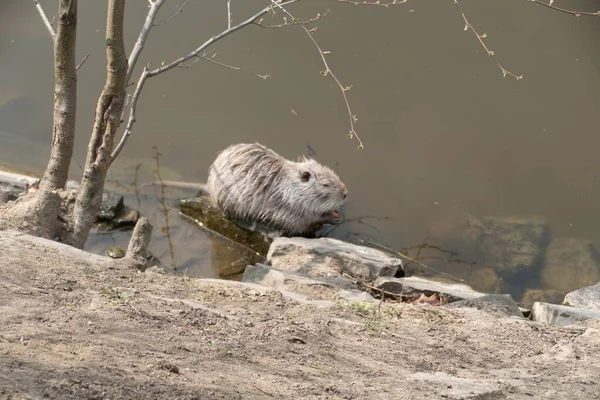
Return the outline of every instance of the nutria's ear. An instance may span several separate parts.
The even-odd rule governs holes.
[[[303,171],[300,176],[302,182],[308,182],[310,178],[311,175],[310,172],[306,171]]]

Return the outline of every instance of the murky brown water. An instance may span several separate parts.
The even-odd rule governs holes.
[[[540,215],[550,222],[553,235],[590,239],[600,247],[600,230],[596,227],[600,197],[598,113],[600,86],[600,18],[586,17],[576,18],[522,1],[507,2],[464,0],[460,3],[468,16],[505,68],[525,78],[518,82],[503,75],[465,26],[453,1],[414,1],[388,9],[312,1],[290,8],[303,18],[331,9],[315,34],[323,49],[333,51],[328,60],[342,82],[354,86],[349,96],[366,150],[356,151],[356,142],[345,138],[349,125],[340,93],[330,79],[322,77],[319,56],[300,28],[266,29],[251,26],[213,46],[220,61],[274,77],[268,81],[201,61],[191,69],[176,70],[149,81],[139,105],[135,131],[112,174],[123,185],[132,184],[135,163],[143,163],[148,181],[154,166],[152,145],[159,147],[165,178],[204,182],[208,168],[217,152],[233,142],[258,141],[293,159],[304,152],[307,141],[316,150],[319,161],[338,167],[351,193],[346,216],[391,216],[392,221],[369,221],[378,231],[359,223],[346,224],[334,233],[340,238],[352,233],[367,234],[394,248],[407,247],[437,236],[439,244],[452,243],[443,232],[448,221],[467,212],[477,215]],[[51,41],[31,1],[2,0],[0,9],[0,162],[39,170],[45,166],[51,132],[53,78]],[[82,165],[96,100],[104,81],[104,30],[105,2],[80,1],[78,57],[92,54],[79,73],[76,160]],[[220,30],[226,24],[224,2],[191,2],[171,23],[154,28],[138,67],[150,61],[153,66],[189,51]],[[203,234],[184,224],[173,211],[171,221],[177,232],[175,242],[189,274],[210,276],[211,249]],[[127,3],[127,46],[130,50],[145,16],[146,1]],[[155,215],[154,251],[163,259],[168,257],[157,204],[150,197],[141,204],[142,211]],[[234,17],[237,22],[267,1],[234,2]],[[598,9],[597,1],[568,2],[569,7],[591,11]],[[87,246],[99,250],[111,245],[94,237]],[[172,1],[160,15],[166,19],[180,4]],[[49,15],[55,15],[55,1],[44,1]],[[74,162],[71,177],[77,180],[81,171]]]

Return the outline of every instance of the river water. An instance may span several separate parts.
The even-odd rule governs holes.
[[[135,131],[111,173],[110,187],[129,187],[136,180],[152,181],[155,168],[155,146],[160,152],[160,170],[164,179],[203,182],[217,152],[232,143],[258,141],[292,159],[305,154],[308,143],[320,162],[336,167],[350,191],[346,218],[379,217],[345,224],[333,233],[335,237],[366,236],[397,250],[427,242],[463,251],[453,236],[455,221],[466,213],[481,216],[540,216],[549,222],[552,235],[586,239],[600,247],[600,229],[596,228],[600,198],[598,112],[600,81],[600,17],[571,16],[525,1],[462,0],[460,6],[504,68],[524,78],[519,81],[503,75],[466,26],[454,1],[412,1],[392,7],[358,6],[331,1],[305,1],[288,9],[302,19],[328,12],[314,34],[332,68],[344,85],[353,85],[348,94],[365,150],[357,151],[357,141],[346,138],[349,120],[340,92],[330,77],[323,77],[319,53],[301,28],[295,26],[273,29],[251,26],[230,36],[212,47],[217,61],[272,77],[266,81],[252,74],[201,61],[188,69],[177,69],[149,81],[139,102]],[[52,128],[53,65],[51,40],[31,1],[3,0],[0,4],[0,163],[25,170],[42,171],[46,163]],[[79,179],[93,119],[94,106],[105,79],[104,39],[106,2],[81,0],[77,45],[78,60],[91,53],[78,75],[78,99],[77,140],[71,178]],[[226,26],[225,1],[191,2],[170,22],[154,27],[138,66],[157,66],[190,51]],[[205,235],[180,219],[175,210],[170,213],[170,227],[174,233],[176,264],[190,275],[212,277],[211,246]],[[170,259],[161,211],[150,188],[139,202],[130,194],[126,199],[155,220],[153,252],[161,259]],[[146,1],[127,2],[126,47],[130,50],[145,17]],[[232,1],[234,22],[239,22],[268,1]],[[87,246],[96,252],[127,239],[118,235],[110,238],[95,236]],[[475,265],[450,266],[438,262],[436,267],[464,278],[468,283]],[[574,9],[597,11],[597,2],[580,0],[563,5]],[[180,1],[168,1],[158,19],[165,20],[179,8]],[[56,1],[42,1],[50,17],[56,15]],[[169,191],[172,207],[177,197],[194,193]],[[281,12],[264,23],[281,24]],[[459,254],[466,261],[474,257],[468,252]]]

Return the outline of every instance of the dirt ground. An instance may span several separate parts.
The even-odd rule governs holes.
[[[449,309],[427,305],[384,304],[373,309],[358,303],[337,303],[335,307],[317,308],[288,300],[275,290],[233,282],[189,279],[152,272],[141,273],[121,266],[117,262],[62,247],[58,244],[6,231],[0,233],[0,399],[8,399],[380,399],[592,399],[600,397],[600,322],[591,322],[564,328],[541,325],[513,317],[501,317],[474,309]]]

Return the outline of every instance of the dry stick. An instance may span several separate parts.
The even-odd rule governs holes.
[[[395,0],[387,2],[375,1],[362,1],[342,0],[335,0],[341,3],[346,3],[356,5],[383,6],[381,7],[389,8],[389,6],[406,3],[408,1],[406,0]]]
[[[32,0],[35,5],[39,13],[53,40],[55,39],[56,35],[53,25],[49,20],[45,11],[42,6],[39,2],[38,0]]]
[[[454,2],[457,6],[466,25],[464,30],[472,29],[471,30],[487,53],[493,60],[501,70],[504,77],[508,75],[513,76],[516,80],[520,80],[524,77],[522,75],[518,76],[504,68],[498,61],[494,56],[494,51],[489,50],[489,49],[484,42],[483,39],[487,37],[487,34],[480,35],[473,27],[468,20],[464,13],[460,4],[458,0],[454,0]]]
[[[175,259],[174,249],[170,234],[169,211],[168,207],[165,203],[165,185],[161,182],[163,182],[160,172],[159,158],[161,154],[159,152],[157,148],[155,157],[156,163],[156,174],[160,182],[161,190],[161,197],[159,200],[165,216],[165,225],[166,235],[168,243],[172,267],[176,272],[178,271],[177,266]],[[156,190],[156,185],[154,185],[154,186]]]
[[[228,24],[227,25],[228,29],[230,29],[232,24],[233,17],[231,9],[231,0],[226,0],[227,10]]]
[[[284,22],[283,24],[271,25],[266,25],[262,24],[263,19],[261,18],[258,22],[254,22],[255,25],[265,28],[279,28],[287,26],[293,26],[297,24],[294,22],[289,23],[284,17]],[[312,23],[328,15],[329,11],[324,12],[326,13],[320,14],[322,13],[317,13],[317,15],[313,18],[306,20],[301,20],[301,23],[306,24]]]
[[[164,64],[157,68],[151,71],[147,66],[138,81],[136,89],[132,98],[130,113],[126,130],[112,154],[113,161],[122,150],[132,131],[133,126],[135,122],[135,111],[139,95],[147,79],[168,71],[177,67],[181,67],[184,63],[192,58],[197,57],[204,52],[207,47],[234,32],[251,24],[271,10],[273,6],[269,5],[258,12],[246,20],[219,33],[208,40],[191,52],[167,64]],[[139,49],[136,54],[136,58],[143,47],[145,40],[141,35],[147,36],[148,32],[152,25],[150,24],[147,28],[147,23],[143,26],[148,29],[143,29],[136,45]],[[151,9],[147,17],[146,22],[154,20],[150,16],[152,9],[160,2],[164,2],[164,0],[156,0]],[[286,5],[294,3],[300,0],[287,0],[280,3]],[[130,65],[128,75],[129,77],[132,70],[132,61],[130,56]]]
[[[326,54],[330,54],[323,51],[315,39],[310,30],[306,28],[304,24],[285,9],[282,4],[281,4],[275,0],[271,0],[272,4],[276,7],[280,9],[293,20],[294,23],[303,29],[318,50],[321,58],[326,70],[321,72],[323,76],[331,75],[334,80],[340,89],[349,115],[350,125],[350,130],[347,137],[351,139],[355,137],[359,144],[358,149],[361,150],[364,148],[362,141],[356,132],[353,124],[357,121],[357,117],[352,112],[346,93],[346,91],[350,90],[351,86],[344,87],[336,76],[331,70],[324,55]]]
[[[154,23],[154,26],[157,26],[165,24],[169,22],[182,12],[188,1],[189,0],[185,0],[175,13],[170,17],[163,21]]]
[[[80,68],[86,61],[91,54],[92,53],[87,53],[83,60],[77,65],[76,70],[76,71],[80,69]]]
[[[245,72],[258,77],[262,79],[266,80],[272,76],[270,74],[266,74],[262,75],[258,73],[238,67],[219,62],[212,59],[216,56],[215,52],[210,58],[205,56],[198,56],[199,59],[203,59],[210,62],[226,68],[227,68],[242,72]],[[184,67],[188,67],[192,64],[188,64],[187,66],[181,66]]]
[[[346,273],[342,273],[342,277],[343,276],[355,282],[356,283],[361,285],[368,289],[376,291],[382,294],[383,295],[387,295],[393,298],[397,298],[398,297],[402,298],[406,298],[410,297],[401,293],[400,294],[387,291],[384,290],[373,286],[369,284],[362,280],[352,276]]]
[[[527,0],[554,10],[572,15],[576,17],[579,17],[583,15],[588,16],[600,16],[600,11],[594,12],[588,12],[574,11],[561,8],[552,5],[553,1],[554,0],[549,0],[549,3],[546,3],[540,0]]]

